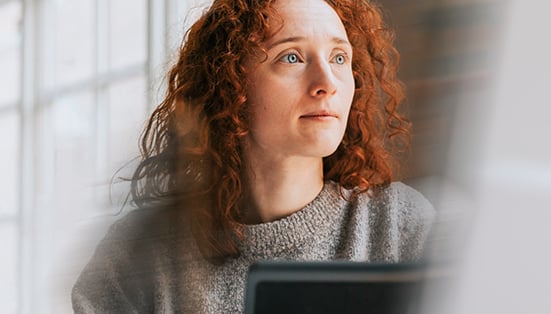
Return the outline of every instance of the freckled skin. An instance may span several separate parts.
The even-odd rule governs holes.
[[[248,65],[251,70],[248,79],[250,88],[247,97],[252,113],[251,130],[246,139],[246,153],[254,155],[278,159],[293,157],[306,157],[318,160],[335,152],[343,137],[354,92],[354,81],[351,67],[352,59],[352,48],[349,43],[345,28],[335,11],[326,2],[319,0],[278,0],[275,6],[285,23],[282,29],[264,44],[269,56],[264,62],[262,58],[253,61]]]

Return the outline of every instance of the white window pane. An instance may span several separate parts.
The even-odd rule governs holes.
[[[169,2],[170,5],[168,25],[168,31],[169,51],[172,53],[178,50],[181,41],[184,34],[191,26],[212,3],[212,0],[194,0],[178,1],[179,0]]]
[[[96,159],[95,124],[96,115],[93,95],[90,91],[66,96],[55,101],[53,105],[54,115],[54,173],[55,205],[59,215],[75,216],[87,211],[93,204],[93,189],[95,182],[95,163]]]
[[[144,77],[135,77],[130,79],[118,82],[109,87],[109,149],[110,161],[115,163],[125,162],[131,158],[136,157],[139,152],[138,147],[138,139],[146,119],[146,83]]]
[[[2,245],[0,252],[0,313],[17,313],[17,295],[18,289],[17,284],[18,272],[18,268],[17,229],[15,223],[5,222],[0,224],[0,237]]]
[[[51,23],[55,23],[54,34],[55,45],[54,50],[54,70],[56,78],[56,83],[62,85],[90,77],[94,73],[95,39],[95,8],[93,0],[56,0]]]
[[[18,47],[10,49],[0,50],[0,107],[12,104],[19,100],[20,96],[20,50]]]
[[[109,131],[108,154],[108,175],[112,177],[116,170],[122,169],[115,177],[130,177],[132,170],[132,166],[120,168],[139,155],[138,143],[140,134],[146,119],[146,80],[142,77],[136,77],[124,81],[118,82],[109,88]],[[128,184],[122,183],[115,183],[111,188],[111,197],[115,205],[120,204],[128,191]],[[116,180],[113,182],[120,182],[120,180]]]
[[[17,1],[4,3],[0,5],[0,93],[0,107],[18,100],[20,91],[20,53],[21,31],[20,27],[21,23],[21,4]]]
[[[0,115],[0,143],[3,143],[0,146],[0,189],[2,197],[0,204],[0,217],[5,216],[14,216],[17,212],[18,205],[20,158],[19,144],[20,136],[20,124],[18,112],[15,110],[4,112]]]
[[[139,63],[145,62],[147,54],[146,45],[147,23],[146,8],[147,4],[145,0],[112,0],[109,2],[110,8],[110,28],[110,63],[112,68],[118,68]]]

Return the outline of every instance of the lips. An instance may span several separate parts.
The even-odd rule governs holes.
[[[337,114],[334,112],[323,110],[318,110],[320,111],[315,111],[309,112],[300,116],[300,118],[338,118],[338,114]]]

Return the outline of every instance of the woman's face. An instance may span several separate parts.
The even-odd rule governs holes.
[[[351,66],[352,58],[352,49],[342,22],[334,10],[324,0],[277,0],[274,6],[284,22],[282,29],[263,44],[267,54],[266,60],[262,56],[248,64],[250,72],[248,76],[249,88],[247,97],[252,113],[251,128],[246,140],[247,148],[251,154],[265,154],[274,158],[299,156],[320,158],[332,154],[337,148],[343,137],[354,92],[354,80]]]

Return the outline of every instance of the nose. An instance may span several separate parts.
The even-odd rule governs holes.
[[[309,88],[309,94],[314,97],[322,97],[334,95],[337,91],[336,79],[329,62],[323,60],[310,63],[309,66],[310,68],[311,84]]]

